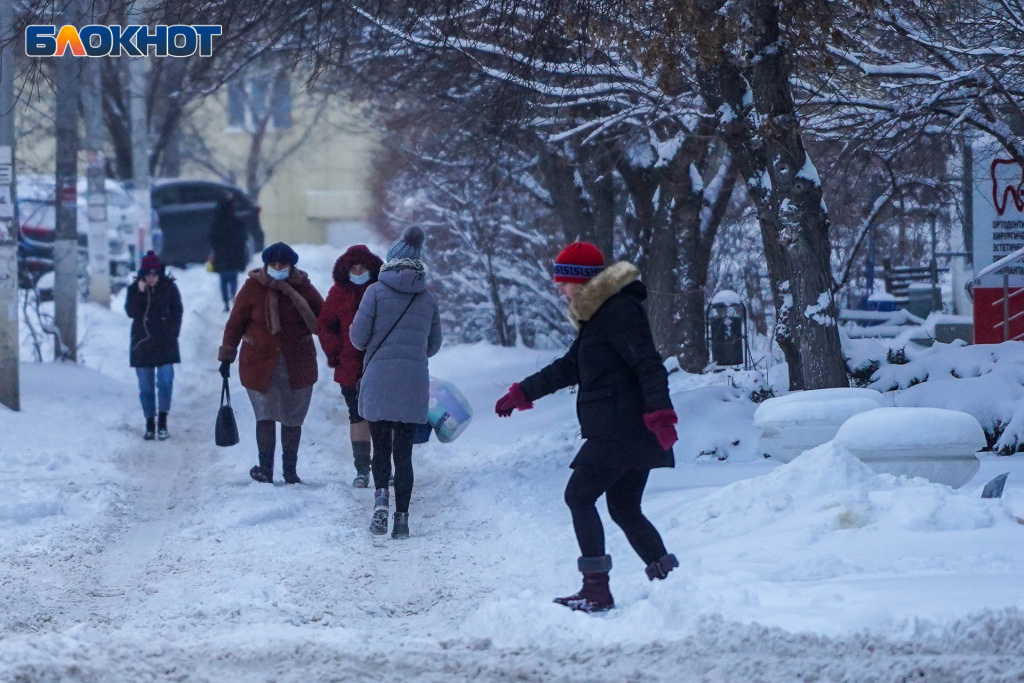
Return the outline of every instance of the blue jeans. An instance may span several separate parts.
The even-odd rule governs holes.
[[[156,417],[157,409],[161,412],[170,412],[174,375],[174,368],[172,363],[157,367],[136,367],[140,393],[140,398],[145,418],[150,419]]]
[[[239,271],[223,271],[219,273],[222,298],[226,306],[234,300],[237,290],[237,279],[239,275]]]

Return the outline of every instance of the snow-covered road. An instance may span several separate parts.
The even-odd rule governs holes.
[[[303,486],[255,485],[246,474],[255,460],[251,409],[236,379],[232,379],[242,444],[219,450],[211,441],[219,387],[215,358],[223,322],[215,278],[197,269],[179,274],[187,310],[169,442],[142,442],[134,376],[127,366],[127,320],[120,311],[85,310],[84,367],[25,364],[23,413],[0,412],[0,448],[8,475],[0,484],[0,680],[49,681],[301,681],[452,680],[539,681],[1020,680],[1024,667],[1024,531],[1007,512],[1024,499],[1011,485],[1004,505],[981,502],[973,482],[961,492],[875,477],[832,451],[778,469],[741,443],[727,462],[691,462],[708,441],[748,440],[751,408],[720,386],[675,395],[684,420],[679,469],[654,476],[647,509],[684,565],[668,581],[651,586],[618,530],[608,527],[617,610],[599,617],[570,613],[549,600],[577,588],[576,549],[561,494],[576,439],[571,394],[550,397],[532,411],[499,421],[488,409],[509,383],[547,362],[552,353],[473,346],[448,348],[431,364],[433,373],[457,383],[478,410],[474,425],[456,444],[418,446],[410,540],[375,539],[367,532],[372,490],[354,490],[344,404],[324,367],[304,433],[299,463]],[[325,293],[334,251],[308,247],[300,261]],[[991,458],[977,478],[1009,469],[1024,482],[1018,459]]]

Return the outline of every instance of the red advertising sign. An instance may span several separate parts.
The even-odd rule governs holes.
[[[1005,340],[1024,340],[1024,171],[1019,164],[995,150],[986,153],[985,148],[976,148],[974,176],[974,238],[973,245],[975,274],[974,289],[974,313],[975,343],[1001,343]]]

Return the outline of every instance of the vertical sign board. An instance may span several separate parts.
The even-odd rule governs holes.
[[[1024,247],[1024,169],[993,145],[988,145],[989,149],[976,147],[974,174],[974,273],[979,273],[986,267]],[[1006,339],[1024,340],[1024,260],[1010,265],[999,273],[986,274],[974,285],[974,327],[975,343],[1001,343]],[[1004,298],[1004,274],[1008,275],[1009,299]],[[1008,334],[1004,327],[1004,319],[1008,309],[1010,321]]]
[[[17,237],[17,231],[14,225],[14,208],[12,197],[11,186],[13,182],[13,162],[12,149],[9,145],[0,146],[0,244],[9,244],[16,243]]]

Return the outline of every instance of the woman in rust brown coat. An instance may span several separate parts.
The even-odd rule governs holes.
[[[323,298],[310,282],[307,273],[295,268],[299,256],[285,243],[277,243],[266,248],[262,255],[265,266],[250,272],[236,298],[224,331],[223,341],[218,353],[222,376],[228,377],[239,346],[242,346],[239,371],[240,381],[250,397],[255,415],[259,464],[250,470],[250,477],[259,482],[272,483],[277,422],[281,423],[282,467],[285,482],[291,484],[302,483],[296,473],[297,456],[302,426],[317,378],[317,359],[313,337],[317,329],[317,319],[323,305]]]

